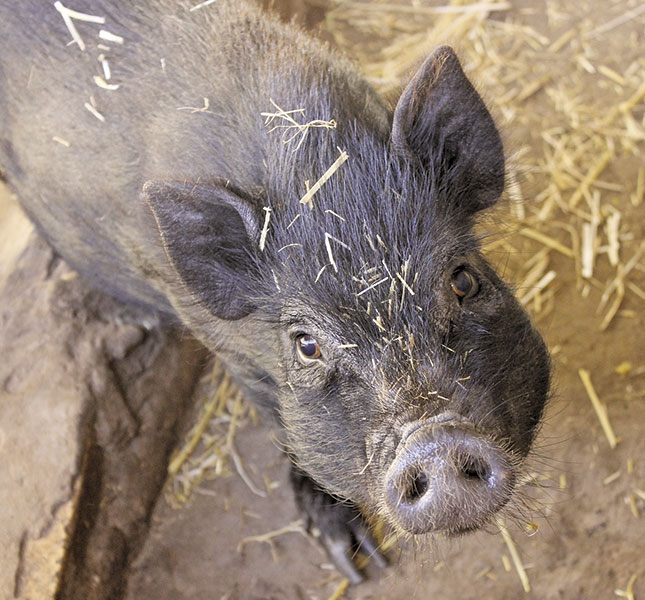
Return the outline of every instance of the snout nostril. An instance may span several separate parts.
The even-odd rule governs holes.
[[[468,479],[486,481],[490,475],[490,468],[485,462],[480,459],[470,456],[465,456],[460,470],[463,476]]]
[[[462,533],[479,528],[507,503],[515,487],[516,476],[512,458],[503,446],[468,423],[448,422],[413,423],[410,428],[415,426],[400,445],[383,481],[383,498],[387,515],[394,525],[411,534],[418,534],[440,531],[450,533]]]
[[[404,499],[406,502],[413,503],[417,501],[427,492],[429,485],[428,476],[423,471],[419,471],[414,476],[404,495]]]

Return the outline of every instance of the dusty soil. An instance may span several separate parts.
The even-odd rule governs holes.
[[[0,598],[54,598],[82,599],[119,597],[125,587],[126,565],[137,552],[148,529],[148,521],[166,477],[166,464],[191,407],[194,387],[205,362],[206,352],[194,339],[155,319],[93,290],[36,235],[2,187],[0,225],[5,245],[0,272],[0,538]]]
[[[392,566],[380,573],[368,565],[368,581],[345,591],[344,597],[357,599],[406,598],[516,599],[523,596],[542,599],[610,599],[634,577],[633,598],[645,597],[645,498],[639,495],[645,488],[645,314],[642,297],[628,289],[618,312],[604,332],[599,329],[606,310],[596,313],[602,294],[617,271],[604,254],[597,258],[592,284],[581,283],[576,262],[556,251],[549,254],[549,268],[557,273],[552,296],[542,309],[530,308],[553,353],[555,369],[554,391],[543,427],[527,469],[534,477],[522,489],[520,500],[503,514],[526,570],[532,591],[525,594],[506,544],[496,527],[456,540],[434,539],[400,543],[387,552]],[[287,461],[270,439],[270,430],[246,417],[234,440],[248,477],[265,497],[259,497],[239,475],[230,460],[222,476],[201,482],[185,503],[177,504],[171,481],[152,512],[148,536],[130,571],[123,574],[129,600],[330,598],[341,581],[313,539],[296,530],[273,538],[271,543],[241,540],[287,526],[298,519],[287,481]],[[604,4],[591,0],[566,10],[547,2],[514,2],[511,9],[488,18],[522,24],[546,39],[544,49],[573,27],[595,29],[618,23],[587,40],[599,62],[621,75],[625,66],[641,58],[640,78],[644,78],[645,15],[619,20],[639,5],[628,0]],[[385,17],[380,27],[335,18],[324,21],[326,3],[287,2],[281,7],[284,17],[298,10],[303,23],[320,27],[320,35],[335,42],[365,68],[380,48],[417,31],[418,24],[403,25]],[[602,200],[621,212],[621,264],[627,264],[644,238],[645,204],[632,199],[645,145],[636,128],[633,152],[624,150],[603,175]],[[544,88],[526,98],[516,119],[502,118],[506,144],[511,151],[527,145],[529,154],[542,152],[541,130],[568,125],[565,113],[555,111],[553,96]],[[504,227],[503,244],[491,247],[490,257],[504,269],[508,278],[521,285],[524,262],[542,249],[541,243],[519,235],[516,230],[527,222],[517,218],[516,209],[511,202],[500,208],[491,222],[494,227]],[[536,79],[548,71],[554,86],[574,88],[575,49],[564,46],[561,54],[545,52],[545,62],[533,64]],[[579,376],[578,369],[587,369],[620,443],[611,450]],[[615,87],[616,83],[597,71],[590,74],[587,92],[601,106],[611,106],[630,94]],[[582,217],[556,207],[540,230],[569,247],[573,243],[559,222],[579,229]],[[520,177],[529,217],[535,214],[531,198],[542,190],[549,173],[530,170]],[[630,271],[629,282],[641,290],[645,289],[645,268],[642,257]],[[480,80],[480,89],[494,108],[497,92]],[[643,125],[643,100],[631,111],[637,124]],[[7,300],[2,311],[19,311],[22,307]],[[397,90],[384,90],[388,97],[395,97]]]

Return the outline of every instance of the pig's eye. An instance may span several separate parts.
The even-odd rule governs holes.
[[[322,354],[318,343],[315,338],[306,334],[297,336],[296,341],[296,346],[299,359],[306,364],[321,358]]]
[[[469,271],[464,268],[459,268],[452,273],[450,284],[452,289],[455,294],[460,300],[466,298],[474,296],[479,290],[479,284],[476,278]]]

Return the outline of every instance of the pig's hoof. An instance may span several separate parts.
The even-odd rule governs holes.
[[[353,584],[360,583],[364,578],[354,561],[359,551],[367,555],[371,561],[382,569],[387,566],[386,557],[378,550],[378,545],[372,536],[359,511],[350,505],[336,504],[324,515],[319,515],[318,522],[310,518],[312,522],[320,531],[320,540],[337,570]],[[325,529],[320,526],[323,521]],[[329,497],[331,501],[335,501],[333,498]]]
[[[387,567],[387,560],[379,550],[378,545],[372,536],[361,514],[355,506],[349,503],[343,503],[318,488],[310,478],[300,471],[294,468],[291,475],[298,506],[307,518],[307,527],[310,532],[319,531],[319,539],[337,570],[353,584],[359,584],[365,578],[354,562],[359,552],[366,554],[371,562],[381,568]]]

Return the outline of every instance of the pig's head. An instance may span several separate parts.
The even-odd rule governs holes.
[[[242,383],[251,390],[260,380],[284,427],[289,451],[300,468],[328,492],[354,502],[368,513],[384,515],[398,529],[415,534],[439,530],[456,533],[479,527],[509,500],[541,418],[549,387],[549,359],[543,343],[521,306],[482,255],[472,228],[475,214],[495,203],[503,190],[504,162],[502,143],[491,117],[449,48],[441,48],[421,67],[398,101],[389,135],[373,132],[358,120],[311,139],[297,151],[282,151],[267,157],[269,180],[259,199],[227,182],[203,184],[150,183],[144,188],[179,283],[174,300],[185,322],[241,373]],[[338,156],[337,144],[350,155],[314,196],[311,207],[299,203],[306,178],[314,181]]]

